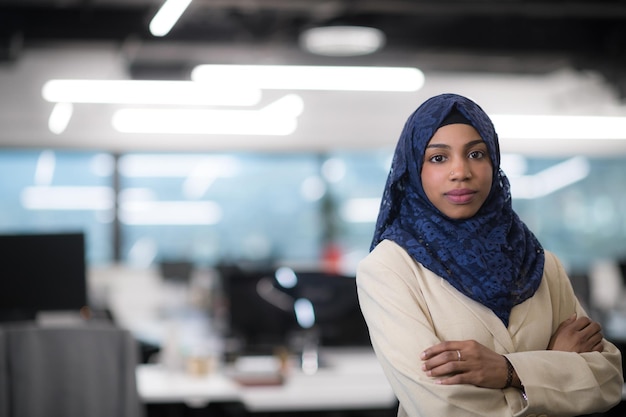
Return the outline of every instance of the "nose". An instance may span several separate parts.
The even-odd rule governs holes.
[[[471,173],[468,162],[464,160],[453,163],[451,168],[450,177],[451,180],[463,180],[471,177]]]

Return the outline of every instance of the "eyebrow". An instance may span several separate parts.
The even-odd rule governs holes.
[[[478,140],[471,141],[464,145],[465,148],[469,148],[478,144],[484,143],[486,145],[485,141],[481,139],[476,139]],[[446,144],[442,144],[434,143],[435,144],[431,144],[427,145],[426,149],[433,148],[451,148],[450,146]]]

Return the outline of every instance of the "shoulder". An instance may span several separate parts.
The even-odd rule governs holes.
[[[543,253],[545,253],[545,260],[544,267],[543,278],[547,283],[551,287],[560,287],[565,284],[568,285],[569,283],[569,279],[565,271],[561,262],[557,256],[553,253],[547,250]]]
[[[572,300],[576,297],[569,277],[559,258],[553,253],[549,251],[545,251],[545,263],[543,269],[543,281],[547,286],[554,303],[556,299],[564,303],[564,300]]]
[[[383,240],[360,262],[357,268],[357,271],[361,271],[371,269],[389,269],[394,270],[399,269],[410,268],[416,263],[405,250],[398,244],[390,240]]]
[[[422,285],[425,280],[438,282],[440,277],[428,270],[412,258],[405,249],[396,243],[390,240],[383,240],[358,264],[356,277],[357,279],[357,284],[366,284],[366,282],[384,282],[385,286],[398,285],[413,287],[418,287]]]
[[[544,251],[545,256],[544,275],[548,274],[552,275],[560,272],[563,268],[561,263],[559,259],[555,254],[548,250]]]

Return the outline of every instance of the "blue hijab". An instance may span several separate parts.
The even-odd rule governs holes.
[[[500,154],[498,136],[490,119],[480,106],[467,98],[454,94],[443,94],[428,99],[409,117],[399,138],[384,191],[371,249],[384,239],[392,240],[405,249],[411,257],[428,269],[442,277],[463,294],[491,309],[507,327],[511,309],[532,296],[541,282],[544,264],[544,251],[537,239],[513,210],[508,179],[500,168]],[[493,168],[493,180],[489,196],[477,213],[471,218],[459,220],[449,218],[438,210],[427,198],[421,182],[421,172],[426,146],[446,117],[453,111],[459,111],[478,132],[487,145]]]

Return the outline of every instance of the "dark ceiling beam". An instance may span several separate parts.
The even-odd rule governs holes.
[[[196,0],[196,7],[222,9],[234,9],[250,12],[261,10],[272,10],[284,12],[305,13],[309,15],[335,15],[346,12],[357,13],[390,14],[431,16],[435,15],[444,16],[523,16],[531,18],[583,18],[616,20],[626,18],[626,4],[622,1],[511,1],[495,0],[473,1],[461,1],[429,0],[425,1],[407,0],[259,0]]]

